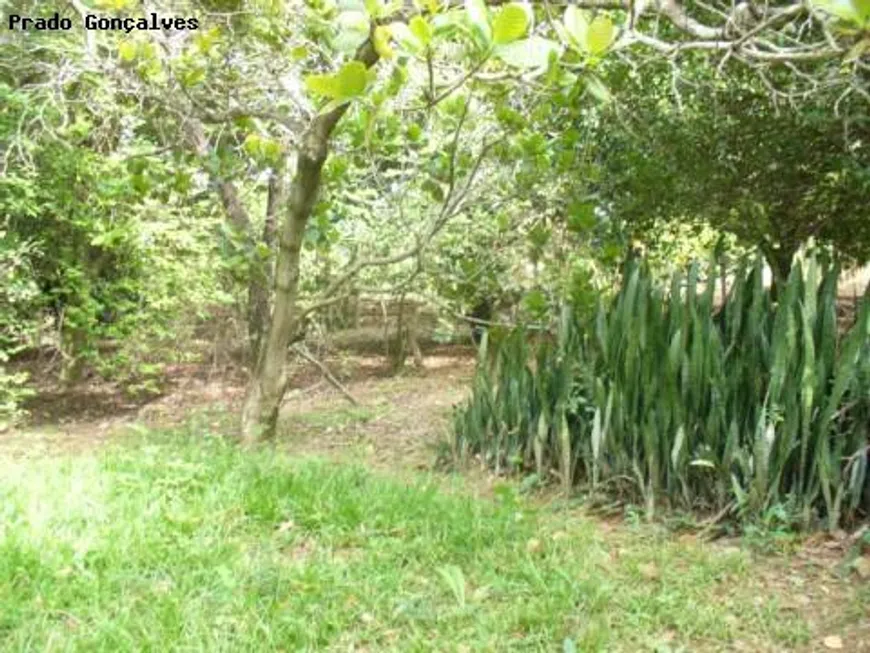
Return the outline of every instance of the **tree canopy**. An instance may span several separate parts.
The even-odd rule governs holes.
[[[777,276],[786,277],[796,250],[812,238],[861,263],[870,258],[868,232],[870,217],[867,201],[870,161],[870,136],[865,105],[845,102],[832,111],[833,96],[823,93],[795,104],[772,102],[759,80],[738,76],[711,83],[684,80],[678,94],[674,96],[661,76],[649,75],[636,81],[637,89],[629,94],[633,100],[610,113],[613,119],[596,134],[603,170],[602,199],[616,217],[640,233],[668,220],[704,223],[737,237],[744,246],[761,248]]]

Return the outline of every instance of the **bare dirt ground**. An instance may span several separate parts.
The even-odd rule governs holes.
[[[300,360],[291,364],[291,384],[282,406],[278,445],[301,454],[357,459],[361,450],[371,454],[366,459],[376,467],[427,468],[436,442],[444,434],[451,406],[461,401],[474,368],[474,353],[470,347],[436,347],[426,355],[422,369],[409,365],[398,374],[391,374],[382,356],[339,354],[324,359],[329,368],[358,403],[354,404],[328,382],[315,367]],[[170,369],[166,394],[149,400],[127,399],[112,385],[89,380],[67,391],[47,385],[39,390],[39,399],[29,406],[30,419],[23,427],[0,434],[0,455],[24,456],[86,452],[108,441],[122,437],[132,424],[161,429],[181,424],[193,414],[207,412],[215,416],[215,425],[229,429],[244,397],[246,377],[234,368],[215,370],[206,366],[180,365]]]
[[[443,347],[428,353],[422,369],[410,367],[396,377],[389,374],[380,355],[335,355],[326,362],[358,403],[351,403],[312,366],[301,362],[293,369],[293,383],[283,407],[277,447],[298,454],[366,465],[378,473],[406,476],[433,469],[440,443],[448,429],[452,406],[464,399],[475,364],[471,348]],[[122,442],[136,424],[154,428],[177,426],[197,414],[216,430],[230,425],[244,395],[244,377],[237,373],[219,373],[190,366],[177,370],[169,393],[145,404],[125,400],[108,388],[89,384],[73,392],[47,396],[33,406],[32,424],[19,430],[0,434],[0,459],[53,455],[73,456],[94,451],[110,442]],[[813,644],[802,650],[832,650],[842,641],[842,651],[870,651],[870,603],[859,598],[870,596],[870,551],[864,553],[866,565],[855,565],[855,537],[818,535],[789,540],[774,552],[754,555],[753,581],[760,596],[782,596],[782,608],[803,616],[813,634]],[[464,472],[462,489],[481,496],[491,495],[494,484],[504,482],[482,469]],[[616,518],[598,521],[618,552],[621,542],[638,537],[638,531]],[[592,518],[583,508],[562,508],[555,519]],[[697,543],[696,534],[664,534],[692,546]],[[706,546],[735,547],[743,544],[736,540],[702,543]],[[662,537],[662,528],[650,526],[649,537]],[[545,492],[535,499],[544,505],[554,496]]]
[[[303,390],[292,393],[282,410],[285,417],[281,430],[281,443],[295,452],[341,459],[352,459],[382,470],[427,469],[433,465],[437,445],[445,435],[452,407],[463,399],[473,370],[473,358],[462,351],[452,354],[426,357],[423,369],[410,368],[399,377],[380,377],[376,375],[350,381],[345,387],[360,404],[354,406],[335,389],[321,381],[313,392]],[[378,370],[378,360],[361,360],[361,369]]]

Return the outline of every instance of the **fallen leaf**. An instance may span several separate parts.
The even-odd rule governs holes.
[[[278,525],[278,532],[285,532],[290,530],[295,527],[295,522],[291,519],[292,520],[287,520]]]
[[[835,650],[843,649],[843,643],[842,638],[836,635],[832,635],[824,638],[823,643],[826,648],[831,649],[837,649]]]
[[[538,538],[533,538],[528,540],[526,547],[527,552],[531,554],[540,552],[542,549],[542,543]]]

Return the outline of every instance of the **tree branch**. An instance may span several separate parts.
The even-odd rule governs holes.
[[[325,364],[312,355],[305,345],[301,343],[293,345],[292,350],[303,358],[317,367],[330,384],[334,386],[348,401],[354,405],[359,405],[359,402],[349,391],[331,372]]]
[[[363,270],[370,267],[380,267],[396,264],[419,254],[443,228],[451,218],[460,212],[463,204],[479,172],[482,162],[495,142],[484,143],[473,164],[462,190],[456,195],[455,190],[455,177],[456,155],[459,143],[459,135],[464,124],[468,107],[467,103],[465,110],[461,116],[454,134],[451,156],[449,179],[449,189],[442,203],[442,207],[437,217],[422,235],[415,236],[415,243],[402,251],[390,256],[359,260],[352,260],[345,269],[324,291],[319,299],[301,311],[303,316],[330,305],[340,300],[332,301],[332,297],[346,284]]]

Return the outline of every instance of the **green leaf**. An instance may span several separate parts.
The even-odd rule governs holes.
[[[197,85],[205,78],[206,72],[204,68],[196,67],[184,72],[182,75],[182,82],[185,87],[189,88]]]
[[[384,92],[391,96],[396,96],[408,80],[408,75],[407,68],[402,65],[396,65],[391,73],[388,83],[384,89]]]
[[[574,202],[569,207],[569,213],[567,222],[567,226],[570,231],[577,233],[581,233],[591,229],[596,225],[595,208],[595,204],[588,202]]]
[[[390,43],[391,32],[389,27],[385,26],[379,26],[375,28],[373,36],[373,44],[376,51],[381,58],[386,59],[394,59],[395,53]]]
[[[464,608],[466,604],[466,581],[463,573],[461,569],[454,565],[448,565],[438,569],[438,572],[453,595],[460,608]]]
[[[583,47],[586,42],[586,33],[589,26],[588,20],[583,12],[574,5],[569,5],[566,9],[563,18],[563,24],[570,42],[577,48]]]
[[[410,20],[409,27],[410,31],[423,46],[427,46],[430,44],[433,34],[433,30],[430,24],[424,17],[417,15]]]
[[[417,123],[411,123],[407,128],[407,135],[409,139],[413,142],[418,142],[422,136],[422,128]]]
[[[97,8],[112,11],[119,12],[128,8],[132,4],[132,0],[98,0],[96,3]]]
[[[261,157],[267,161],[274,164],[279,162],[283,153],[283,149],[280,143],[271,139],[267,139],[263,141],[261,149]]]
[[[679,469],[679,462],[685,440],[685,430],[682,425],[678,427],[672,448],[671,455],[671,462],[672,466],[675,470]]]
[[[138,49],[135,43],[128,41],[123,41],[119,44],[118,48],[120,59],[125,62],[131,62],[136,58]]]
[[[494,54],[508,65],[522,69],[544,68],[548,66],[551,54],[559,52],[559,46],[556,42],[536,36],[497,47]]]
[[[594,55],[600,54],[604,52],[609,48],[613,41],[615,33],[615,29],[611,20],[607,16],[599,15],[592,22],[589,26],[586,32],[585,45],[587,51]]]
[[[522,301],[525,309],[534,316],[538,317],[544,314],[548,307],[548,303],[546,295],[540,290],[534,289],[525,294]]]
[[[483,45],[488,47],[492,40],[492,30],[489,21],[488,11],[483,0],[465,0],[465,8],[468,19],[473,29],[481,40]]]
[[[364,0],[364,5],[367,12],[371,17],[376,19],[380,17],[383,11],[383,6],[380,0]]]
[[[335,75],[325,74],[308,75],[305,79],[305,85],[309,92],[320,96],[337,100],[345,100],[360,96],[364,93],[368,79],[367,70],[364,64],[358,61],[347,62]]]
[[[305,86],[309,93],[329,98],[337,98],[341,95],[335,76],[330,74],[314,74],[308,75],[305,79]]]
[[[836,17],[849,22],[859,22],[860,18],[860,11],[859,6],[861,2],[866,2],[866,0],[813,0],[812,4],[829,14]]]
[[[424,45],[420,40],[413,32],[409,26],[401,22],[395,22],[390,24],[390,28],[394,41],[404,50],[413,54],[418,54],[422,49]],[[410,21],[413,25],[414,20]]]
[[[359,45],[365,41],[369,34],[370,26],[369,19],[365,12],[358,11],[344,11],[338,15],[335,21],[337,29],[337,35],[333,41],[333,45],[342,52],[349,53],[355,52]]]
[[[243,145],[243,149],[250,155],[256,157],[260,153],[263,141],[259,135],[251,132],[245,139]]]
[[[512,3],[505,6],[497,15],[494,21],[493,28],[493,39],[496,44],[501,45],[513,42],[525,35],[529,25],[529,19],[525,8],[516,3]]]
[[[870,21],[870,0],[850,0],[853,6],[856,14],[860,21],[865,22]]]
[[[364,93],[368,81],[367,68],[362,62],[356,61],[352,61],[343,65],[336,77],[340,94],[339,97],[346,98],[358,97]]]
[[[438,202],[442,202],[444,198],[444,191],[438,183],[431,179],[426,179],[422,184],[422,189],[426,191]]]
[[[597,100],[605,104],[611,102],[613,98],[610,92],[604,83],[598,77],[589,77],[586,81],[586,90]]]
[[[201,54],[208,55],[213,46],[218,40],[221,34],[220,29],[215,27],[203,33],[197,35],[194,39],[194,46]]]

